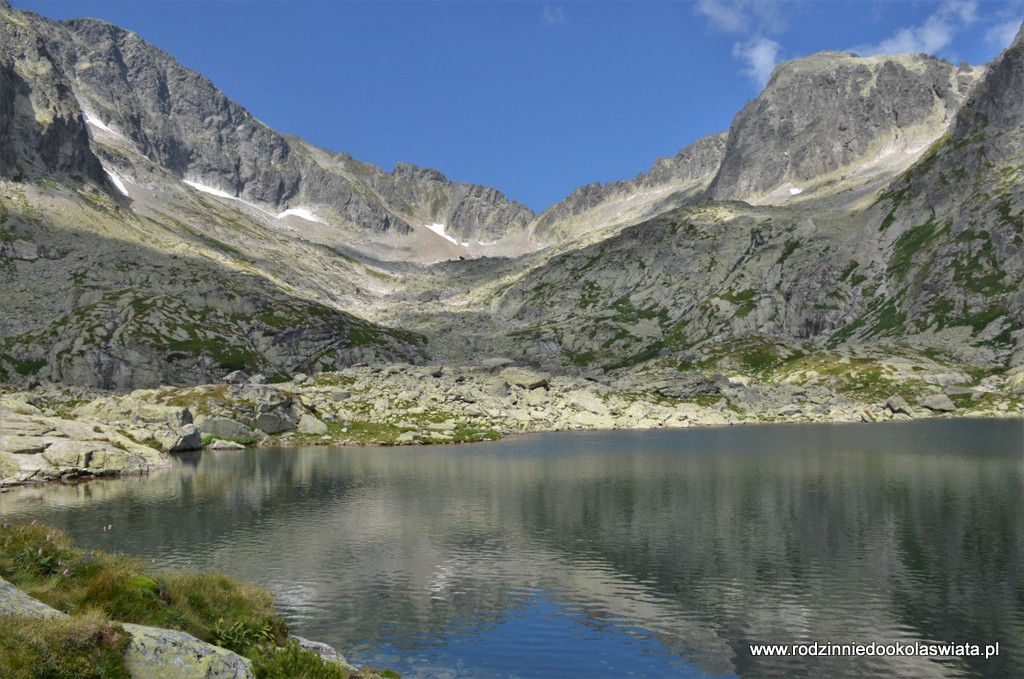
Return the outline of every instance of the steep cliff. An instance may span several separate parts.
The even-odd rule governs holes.
[[[49,46],[31,22],[4,2],[0,7],[0,73],[0,175],[20,180],[55,174],[76,174],[99,183],[105,182],[100,163],[90,150],[88,134],[77,102],[71,94],[71,86],[52,57]]]

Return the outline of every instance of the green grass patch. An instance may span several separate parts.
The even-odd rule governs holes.
[[[230,398],[228,394],[229,385],[221,384],[210,387],[202,387],[185,390],[170,389],[161,391],[157,395],[157,399],[163,401],[166,405],[190,408],[194,414],[209,414],[219,406],[230,406],[237,401]]]
[[[64,619],[31,619],[21,616],[0,616],[0,675],[6,679],[129,679],[130,675],[124,663],[124,652],[130,636],[116,625],[109,622],[99,612],[91,611],[82,615]]]
[[[47,363],[46,359],[32,360],[19,360],[9,357],[9,359],[17,373],[24,376],[37,374]]]
[[[656,306],[640,309],[635,308],[631,302],[628,296],[623,296],[611,303],[609,307],[617,312],[615,320],[623,323],[634,324],[638,322],[642,319],[657,319],[663,324],[668,322],[668,314],[667,310]]]
[[[757,293],[754,289],[748,289],[738,292],[728,291],[720,295],[721,298],[739,307],[734,313],[734,316],[742,318],[748,315],[753,311],[756,305],[754,299]]]
[[[144,572],[141,560],[123,555],[88,551],[74,546],[69,537],[53,527],[37,525],[14,525],[0,532],[0,574],[30,595],[68,614],[95,609],[111,620],[182,630],[211,643],[245,639],[240,636],[225,638],[224,626],[237,626],[280,642],[287,638],[287,626],[283,618],[277,615],[270,594],[263,589],[237,581],[224,574],[170,573],[152,576]],[[228,645],[232,650],[245,651],[243,647]]]
[[[681,350],[689,348],[692,344],[687,335],[686,330],[692,319],[686,318],[678,321],[669,327],[665,335],[664,342],[667,347],[673,350]]]
[[[564,351],[566,357],[572,365],[580,367],[585,367],[596,361],[596,354],[592,349],[587,351],[580,352]]]
[[[254,351],[245,347],[230,345],[227,341],[219,339],[190,338],[183,340],[172,340],[167,342],[167,351],[176,352],[192,357],[204,354],[208,355],[223,368],[227,370],[252,370],[259,367],[262,358]]]
[[[283,648],[275,648],[261,647],[256,649],[252,655],[254,663],[254,672],[257,679],[349,679],[349,673],[339,665],[331,663],[325,663],[319,654],[302,648],[294,642]]]
[[[901,280],[905,280],[909,272],[915,256],[922,252],[929,243],[947,232],[949,228],[948,224],[941,229],[937,227],[933,217],[926,222],[910,229],[900,236],[895,242],[893,252],[889,262],[889,271],[891,275]]]
[[[782,264],[798,249],[801,244],[800,239],[788,239],[785,244],[782,252],[776,262],[778,264]]]
[[[637,353],[626,357],[621,360],[603,365],[602,369],[606,372],[622,368],[631,367],[659,357],[666,347],[664,341],[658,341],[649,345]]]

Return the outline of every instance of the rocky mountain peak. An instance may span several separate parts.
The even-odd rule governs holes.
[[[921,152],[945,131],[978,76],[978,69],[961,69],[931,56],[904,54],[863,58],[851,53],[828,51],[778,65],[763,93],[745,107],[732,122],[724,160],[709,188],[708,197],[718,200],[757,200],[775,191],[788,195],[789,190],[800,191],[809,183],[831,179],[833,175],[894,153]]]
[[[1020,45],[1024,44],[1024,22],[1022,25],[1011,44],[1010,47],[1011,48],[1019,47]]]
[[[442,183],[449,183],[448,179],[444,174],[437,170],[428,168],[421,168],[413,164],[400,162],[395,165],[392,175],[397,179],[405,179],[409,180]]]

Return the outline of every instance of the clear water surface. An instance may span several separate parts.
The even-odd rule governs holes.
[[[297,634],[332,643],[357,663],[394,668],[407,677],[1024,677],[1024,421],[941,421],[877,425],[777,425],[648,432],[561,433],[517,437],[496,443],[447,447],[269,449],[211,452],[178,457],[174,468],[140,477],[22,489],[0,496],[0,515],[43,520],[70,530],[82,544],[141,555],[159,569],[221,570],[270,588]],[[793,643],[948,642],[1001,645],[996,658],[753,658],[749,645]]]

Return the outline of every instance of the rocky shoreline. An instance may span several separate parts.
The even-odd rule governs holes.
[[[565,376],[514,365],[502,358],[467,366],[419,366],[400,364],[356,367],[309,376],[297,373],[289,381],[269,385],[262,376],[233,372],[220,384],[140,390],[120,395],[58,386],[0,393],[0,486],[140,472],[170,465],[170,454],[203,448],[242,448],[249,445],[421,445],[493,440],[520,432],[719,426],[761,422],[867,422],[942,417],[1024,417],[1024,369],[979,377],[947,368],[926,370],[892,361],[881,366],[849,364],[839,371],[804,369],[769,379],[679,370],[611,377],[606,375]]]

